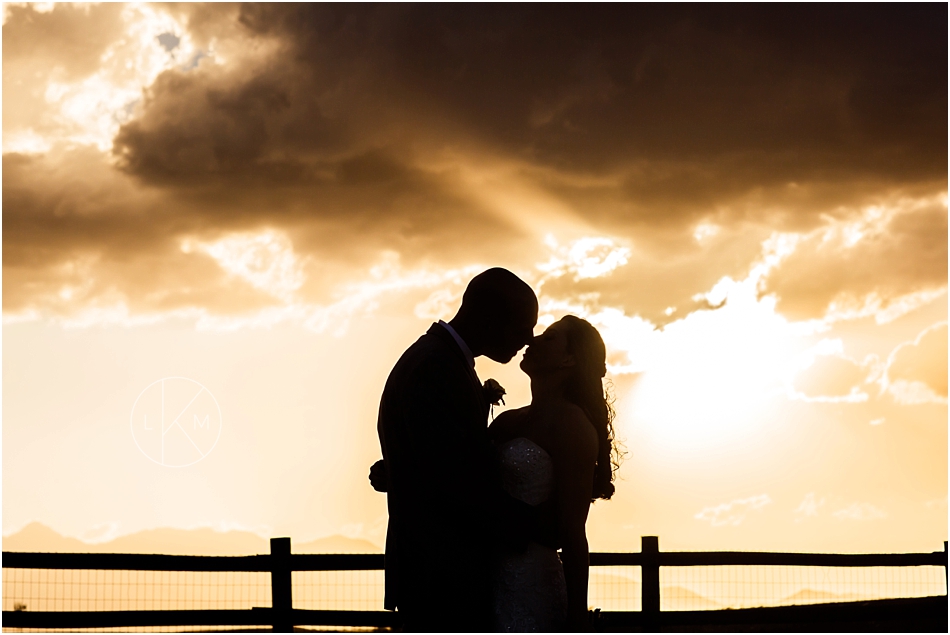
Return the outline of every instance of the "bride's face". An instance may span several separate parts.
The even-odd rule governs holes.
[[[543,333],[532,340],[524,354],[520,366],[525,373],[532,377],[556,372],[574,366],[574,357],[567,352],[567,339],[564,323],[556,322],[546,329]]]

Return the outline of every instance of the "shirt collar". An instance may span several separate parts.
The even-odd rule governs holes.
[[[441,320],[439,320],[438,324],[447,330],[459,346],[464,355],[473,369],[475,366],[475,361],[473,353],[461,337],[451,325]]]

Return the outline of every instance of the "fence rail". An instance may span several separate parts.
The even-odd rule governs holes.
[[[724,620],[804,621],[827,618],[833,613],[846,620],[848,615],[863,617],[897,611],[918,615],[936,610],[946,618],[947,542],[941,552],[904,554],[816,554],[756,552],[660,552],[657,537],[643,536],[640,553],[590,553],[591,567],[639,568],[640,611],[595,612],[595,624],[606,630],[656,627],[660,620],[674,624],[718,623]],[[3,552],[3,570],[49,570],[167,572],[269,573],[271,606],[245,609],[91,610],[36,611],[22,606],[2,612],[4,627],[36,629],[191,626],[271,626],[276,632],[292,632],[294,624],[348,627],[399,627],[400,614],[381,610],[321,610],[293,608],[293,572],[316,572],[378,571],[384,568],[383,554],[292,554],[290,538],[272,538],[270,554],[243,556],[193,556],[150,554],[45,553]],[[851,608],[843,612],[826,604],[742,609],[738,611],[661,611],[661,567],[729,567],[733,566],[862,568],[943,567],[942,596],[885,600],[870,603],[848,602]]]
[[[751,552],[658,552],[658,566],[710,566],[743,565],[804,566],[849,567],[945,566],[947,556],[943,550],[929,553],[892,554],[858,554]],[[590,566],[641,566],[643,562],[643,553],[603,552],[590,553]]]

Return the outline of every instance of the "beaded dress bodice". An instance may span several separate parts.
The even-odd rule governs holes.
[[[502,632],[551,632],[561,630],[566,619],[567,597],[563,569],[556,550],[531,541],[523,552],[504,554],[499,558],[493,591],[494,599],[495,629]],[[509,495],[531,505],[538,505],[551,499],[555,490],[555,476],[553,459],[545,450],[527,438],[519,437],[505,443],[498,448],[499,467],[502,485]]]
[[[531,505],[537,505],[546,501],[552,496],[554,487],[554,468],[553,461],[548,453],[534,442],[524,437],[518,437],[502,445],[499,451],[499,465],[501,472],[502,485],[509,495]]]

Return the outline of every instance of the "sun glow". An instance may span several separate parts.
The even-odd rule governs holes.
[[[695,312],[663,329],[652,359],[631,396],[635,425],[644,426],[646,434],[669,446],[692,450],[735,441],[755,426],[767,424],[766,413],[772,400],[785,397],[786,386],[797,370],[795,356],[801,343],[786,321],[774,313],[774,304],[766,300],[756,303],[740,301],[740,293],[732,292],[721,310]]]
[[[797,238],[795,234],[775,234],[763,243],[761,260],[753,263],[746,279],[722,278],[712,289],[695,297],[706,305],[661,328],[637,315],[629,316],[618,308],[599,306],[597,296],[567,299],[545,296],[542,287],[540,326],[546,326],[568,312],[583,317],[599,328],[608,350],[608,370],[612,376],[639,374],[630,398],[629,425],[634,425],[660,444],[682,452],[733,442],[756,426],[767,425],[767,414],[775,399],[785,399],[790,393],[791,382],[804,365],[800,355],[807,347],[806,337],[822,329],[818,323],[791,323],[775,311],[776,299],[771,296],[760,297],[759,288],[764,277],[794,250]],[[537,266],[548,278],[573,273],[578,277],[583,268],[601,277],[626,264],[627,249],[617,247],[609,239],[584,238],[565,247],[548,238],[547,245],[555,252],[550,261]]]

